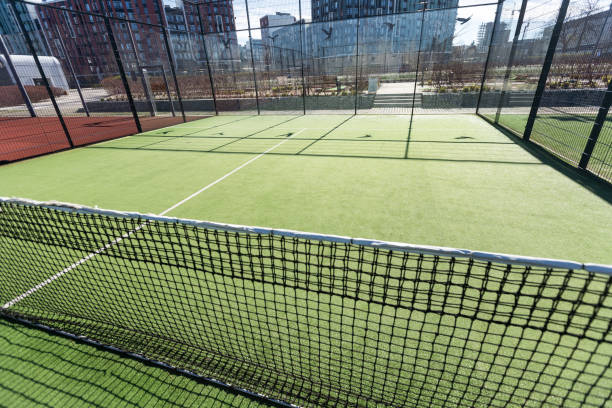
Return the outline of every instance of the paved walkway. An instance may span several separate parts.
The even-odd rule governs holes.
[[[381,83],[379,88],[377,92],[376,91],[377,95],[400,94],[410,94],[414,92],[414,82],[398,82],[396,83]]]
[[[68,94],[55,98],[63,114],[81,114],[83,107],[81,100],[76,89],[69,89]],[[86,102],[98,101],[104,97],[108,96],[108,92],[101,88],[82,88],[83,96]],[[37,114],[41,116],[54,115],[56,114],[50,99],[38,102],[32,104]],[[0,116],[30,116],[24,103],[22,105],[0,108]]]

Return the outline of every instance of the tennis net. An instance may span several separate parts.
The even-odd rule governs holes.
[[[80,336],[279,401],[300,406],[466,406],[601,406],[610,401],[612,390],[612,320],[612,267],[348,238],[108,211],[58,203],[45,203],[16,199],[0,199],[0,305],[0,313]]]

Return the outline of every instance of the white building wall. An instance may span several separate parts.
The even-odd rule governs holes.
[[[41,75],[37,67],[33,56],[27,55],[11,55],[11,60],[20,79],[23,85],[36,85],[35,79],[40,79]],[[43,70],[49,81],[51,86],[63,89],[68,91],[69,87],[60,62],[54,57],[44,56],[40,56],[39,59],[42,66]],[[7,65],[4,56],[0,56],[3,65]],[[15,82],[15,80],[9,71],[12,80]]]

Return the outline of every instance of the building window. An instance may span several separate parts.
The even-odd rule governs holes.
[[[76,37],[72,23],[67,11],[64,10],[64,15],[67,29],[71,38],[76,38]]]

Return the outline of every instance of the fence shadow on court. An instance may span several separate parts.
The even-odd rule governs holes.
[[[281,127],[303,116],[297,115],[241,136],[232,136],[232,132],[220,132],[212,134],[202,134],[202,132],[236,123],[254,117],[249,116],[205,128],[187,132],[170,128],[132,136],[124,142],[93,145],[88,148],[105,149],[198,153],[241,154],[263,154],[285,156],[308,156],[338,158],[403,159],[425,161],[514,164],[542,164],[525,155],[525,160],[513,160],[504,149],[515,144],[513,141],[478,140],[466,135],[456,137],[450,140],[422,140],[411,138],[411,129],[407,130],[405,138],[396,138],[374,135],[368,129],[356,130],[353,137],[335,137],[334,132],[357,115],[350,115],[315,137],[305,137],[296,132],[287,131]],[[270,136],[267,132],[281,126],[278,135]]]
[[[195,153],[235,154],[265,154],[273,156],[299,156],[341,158],[385,159],[445,162],[488,163],[530,165],[542,165],[538,161],[498,159],[500,160],[481,158],[487,156],[472,153],[469,158],[463,158],[461,153],[453,153],[453,149],[459,146],[495,146],[514,145],[510,142],[447,141],[439,140],[425,141],[421,140],[415,141],[385,139],[367,140],[332,138],[307,138],[293,139],[293,141],[308,142],[307,146],[294,152],[278,151],[267,151],[270,146],[258,148],[252,146],[225,151],[219,150],[237,142],[273,140],[282,140],[278,138],[251,138],[247,137],[233,138],[232,142],[220,144],[211,148],[191,148],[188,143],[183,147],[175,146],[164,148],[161,144],[167,140],[158,141],[142,146],[125,146],[97,144],[89,146],[90,149],[107,149],[145,151],[157,151]],[[430,145],[438,147],[443,146],[448,147],[447,151],[440,154],[432,153],[425,155],[414,153],[409,150],[406,155],[406,145],[411,146],[421,145],[425,146]],[[168,137],[169,140],[182,138],[203,139],[213,142],[221,138],[197,136],[183,136],[179,137]],[[327,148],[323,146],[331,142],[333,147]]]
[[[612,204],[612,189],[610,185],[603,180],[595,177],[583,170],[558,159],[550,154],[546,149],[534,143],[527,142],[502,125],[491,123],[494,127],[502,133],[515,144],[538,160],[543,164],[549,166],[555,170],[579,184],[610,204]]]
[[[0,399],[13,405],[44,406],[52,407],[57,404],[89,406],[104,408],[113,405],[128,407],[157,406],[174,407],[197,406],[210,406],[226,408],[268,406],[263,402],[213,384],[194,380],[185,376],[157,367],[153,367],[125,356],[99,349],[94,346],[73,341],[54,334],[31,328],[7,318],[0,318],[0,372],[4,373],[0,378]]]

